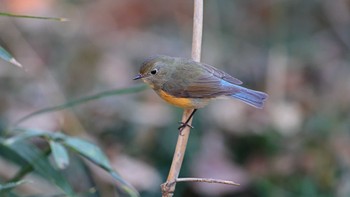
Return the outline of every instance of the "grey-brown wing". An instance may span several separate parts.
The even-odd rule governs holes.
[[[170,80],[163,85],[162,90],[172,95],[177,97],[188,98],[210,98],[230,94],[234,92],[240,90],[235,86],[243,83],[235,78],[220,70],[208,65],[202,64],[198,67],[198,63],[194,65],[188,62],[188,66],[181,67],[181,69],[174,73]],[[195,69],[193,66],[197,66]]]
[[[203,68],[207,70],[208,72],[213,74],[213,75],[230,83],[240,85],[244,83],[238,79],[235,78],[231,76],[225,72],[214,67],[206,64],[201,64]]]

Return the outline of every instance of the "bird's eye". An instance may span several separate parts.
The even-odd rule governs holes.
[[[155,69],[150,72],[152,75],[155,75],[158,71],[159,70]]]

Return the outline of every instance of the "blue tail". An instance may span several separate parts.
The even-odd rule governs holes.
[[[238,87],[238,91],[234,91],[236,92],[229,96],[232,97],[233,97],[238,99],[248,104],[257,108],[263,108],[264,102],[268,96],[266,93],[253,90],[245,88],[240,86],[236,86],[237,89]]]

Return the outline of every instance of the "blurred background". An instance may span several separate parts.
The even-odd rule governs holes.
[[[202,61],[226,71],[244,82],[245,87],[267,92],[270,96],[264,109],[258,110],[235,100],[216,100],[196,114],[180,177],[202,177],[232,180],[242,185],[238,187],[217,184],[195,183],[178,183],[175,196],[252,197],[291,196],[319,197],[336,196],[350,196],[350,0],[222,0],[204,2],[204,21]],[[149,56],[160,54],[190,58],[191,51],[193,1],[131,0],[102,0],[98,1],[67,0],[63,1],[43,0],[0,0],[0,11],[27,15],[61,17],[69,18],[68,22],[0,17],[0,45],[7,49],[26,69],[19,69],[0,59],[0,124],[2,128],[9,128],[21,117],[43,108],[62,104],[71,100],[107,90],[132,87],[142,82],[132,80],[142,62]],[[161,196],[159,184],[165,181],[171,162],[178,134],[177,127],[183,111],[167,104],[150,89],[138,93],[101,98],[61,111],[36,116],[21,123],[20,127],[62,132],[89,140],[99,145],[109,157],[112,166],[145,197]],[[69,178],[76,191],[85,192],[92,183],[100,192],[88,196],[118,196],[113,189],[113,180],[98,168],[91,165],[89,170],[81,169],[79,159],[72,156],[70,166],[64,172]],[[35,184],[17,188],[18,192],[25,195],[52,193],[52,186],[37,176]],[[14,173],[13,165],[0,157],[0,178],[5,179]],[[2,131],[3,136],[10,134]]]

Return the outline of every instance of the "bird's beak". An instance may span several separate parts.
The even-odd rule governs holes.
[[[136,75],[133,79],[133,80],[137,80],[142,78],[143,76],[140,74]]]

